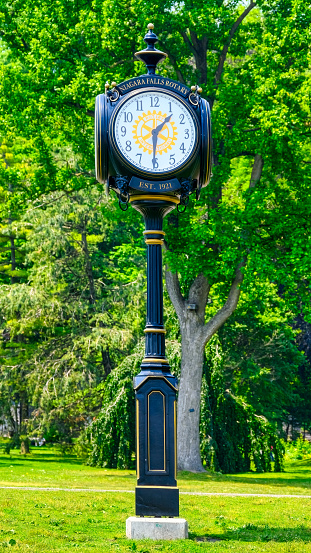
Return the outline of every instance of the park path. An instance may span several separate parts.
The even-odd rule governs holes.
[[[281,498],[298,498],[311,499],[311,495],[306,495],[302,494],[298,495],[288,494],[273,494],[251,493],[241,493],[203,492],[178,492],[182,495],[203,496],[214,496],[237,497],[258,497]],[[44,487],[36,487],[14,486],[0,486],[0,489],[20,490],[39,491],[53,491],[76,492],[83,492],[106,493],[135,493],[134,490],[114,490],[104,489],[76,488]]]

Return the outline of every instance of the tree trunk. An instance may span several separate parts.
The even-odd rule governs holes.
[[[111,373],[112,369],[112,365],[110,355],[109,349],[108,346],[105,350],[102,348],[101,347],[102,362],[104,370],[105,378]]]
[[[177,449],[178,466],[180,470],[184,470],[196,472],[200,472],[204,471],[201,460],[199,428],[200,420],[200,405],[202,374],[204,355],[204,349],[201,336],[196,331],[190,323],[182,331],[182,351],[181,376],[179,386],[178,405],[177,432],[178,436]]]
[[[29,445],[29,441],[28,436],[26,439],[21,441],[21,454],[29,454],[30,450]]]

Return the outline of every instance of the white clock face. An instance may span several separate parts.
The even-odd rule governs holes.
[[[160,91],[145,91],[134,95],[123,104],[117,113],[114,125],[113,136],[120,152],[127,162],[136,167],[142,172],[157,174],[174,172],[186,163],[196,147],[197,139],[197,129],[193,117],[184,103],[175,97]]]

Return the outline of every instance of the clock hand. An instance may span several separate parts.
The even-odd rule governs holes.
[[[152,130],[152,134],[158,134],[160,132],[167,122],[169,122],[170,118],[171,118],[172,114],[168,116],[164,119],[164,122],[163,122],[154,129]]]
[[[166,124],[170,119],[172,115],[173,114],[171,114],[164,119],[164,122],[163,122],[154,129],[152,131],[153,152],[153,157],[152,161],[153,167],[154,169],[156,162],[156,156],[155,158],[157,144],[158,136],[159,133]]]
[[[153,158],[152,160],[153,168],[155,168],[156,160],[156,151],[158,135],[156,132],[155,134],[152,130],[152,134],[153,152]],[[155,130],[157,129],[152,129]]]

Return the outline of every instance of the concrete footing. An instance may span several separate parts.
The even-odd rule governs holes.
[[[126,535],[128,538],[137,540],[142,539],[167,540],[185,539],[188,538],[188,524],[186,520],[181,518],[172,518],[152,517],[148,518],[138,517],[129,517],[126,522]]]

